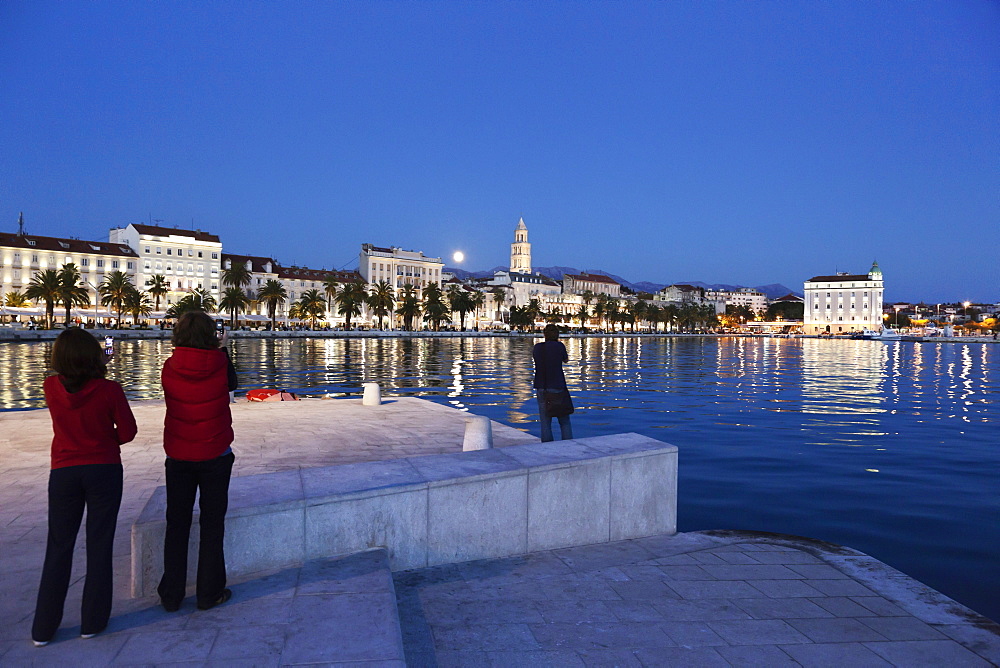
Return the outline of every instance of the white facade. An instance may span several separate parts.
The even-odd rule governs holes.
[[[170,290],[166,296],[166,306],[173,304],[195,289],[206,289],[218,301],[220,297],[222,244],[219,237],[199,230],[193,231],[140,224],[130,224],[123,228],[111,228],[109,238],[112,243],[126,244],[138,254],[139,258],[135,276],[136,287],[141,290],[147,289],[154,275],[163,275],[170,285]]]
[[[721,301],[727,306],[731,305],[736,306],[746,306],[755,312],[765,312],[768,307],[768,298],[764,293],[750,288],[741,288],[735,291],[717,290],[705,290],[705,299],[709,301]]]
[[[818,334],[826,332],[833,334],[843,333],[867,329],[877,331],[882,330],[883,284],[883,275],[876,261],[867,275],[853,275],[842,273],[831,276],[816,276],[804,282],[804,311],[803,334]]]
[[[122,271],[134,279],[137,263],[136,254],[128,245],[113,243],[46,237],[36,235],[0,233],[0,301],[9,292],[24,292],[36,273],[50,269],[58,271],[64,264],[74,263],[81,273],[81,284],[89,293],[91,304],[99,304],[99,298],[96,288],[103,282],[107,274],[116,271]]]
[[[618,299],[621,295],[621,285],[606,275],[582,273],[577,275],[567,273],[563,277],[563,291],[572,294],[581,294],[586,291],[591,291],[594,295],[605,294]]]
[[[528,230],[524,222],[522,216],[515,230],[515,241],[511,245],[510,272],[514,273],[531,274],[531,245],[528,241]]]
[[[525,306],[532,299],[538,299],[544,303],[553,298],[557,298],[563,292],[559,283],[539,274],[526,274],[518,272],[507,272],[499,271],[494,274],[493,279],[489,281],[488,285],[510,287],[511,293],[510,306]]]
[[[444,265],[441,258],[428,257],[418,251],[409,251],[394,247],[377,247],[371,244],[363,244],[359,258],[359,274],[369,286],[381,281],[386,281],[395,289],[401,289],[406,283],[422,289],[432,282],[442,285],[442,270]]]

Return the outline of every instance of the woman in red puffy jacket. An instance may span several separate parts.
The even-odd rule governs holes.
[[[113,544],[123,488],[123,471],[119,445],[132,441],[137,433],[136,423],[121,386],[105,378],[106,364],[100,344],[88,331],[72,328],[61,333],[53,345],[51,367],[58,375],[49,376],[44,383],[44,394],[52,421],[54,435],[51,446],[51,468],[48,485],[48,537],[42,575],[31,633],[35,646],[43,646],[52,639],[61,622],[71,574],[74,547],[85,507],[87,512],[86,531],[87,563],[81,614],[81,637],[88,638],[104,630],[108,623],[112,606]]]
[[[214,321],[204,311],[190,311],[180,317],[173,330],[172,341],[175,350],[163,367],[161,377],[166,403],[164,430],[167,505],[164,550],[164,572],[158,587],[162,606],[169,612],[178,610],[185,596],[188,546],[195,496],[199,489],[200,535],[196,588],[197,608],[205,610],[228,601],[232,593],[226,586],[226,570],[223,544],[230,478],[235,457],[230,446],[234,438],[230,408],[230,392],[236,388],[236,374],[228,355],[217,335]]]

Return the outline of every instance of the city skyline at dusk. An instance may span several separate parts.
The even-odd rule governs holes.
[[[876,259],[886,275],[886,300],[997,302],[998,268],[990,250],[1000,246],[1000,6],[986,2],[885,5],[696,3],[558,4],[188,4],[12,2],[0,6],[0,81],[0,231],[14,232],[20,211],[31,234],[106,239],[109,228],[137,222],[208,230],[222,238],[226,252],[274,256],[284,264],[352,269],[362,242],[398,246],[449,259],[464,251],[463,270],[483,270],[507,264],[512,230],[522,215],[530,231],[535,265],[604,270],[633,282],[781,283],[798,292],[811,275],[865,271]]]

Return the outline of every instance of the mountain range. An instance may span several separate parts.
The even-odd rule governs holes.
[[[655,293],[668,285],[644,281],[633,283],[621,277],[602,270],[587,270],[581,271],[573,267],[553,266],[551,267],[535,267],[534,271],[558,281],[562,280],[564,274],[577,274],[584,273],[605,275],[636,292],[644,292]],[[712,290],[734,291],[747,286],[764,293],[771,300],[793,293],[801,297],[803,294],[778,283],[759,286],[749,286],[725,284],[711,284],[699,281],[678,281],[673,284],[685,284]],[[489,277],[498,271],[507,271],[509,267],[499,266],[489,270],[472,272],[461,269],[445,267],[444,271],[450,272],[460,279]]]

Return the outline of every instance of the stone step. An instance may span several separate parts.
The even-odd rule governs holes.
[[[393,580],[386,549],[378,548],[340,557],[315,560],[306,563],[300,568],[296,593],[291,606],[281,659],[281,665],[369,662],[382,666],[405,666],[404,650]]]

